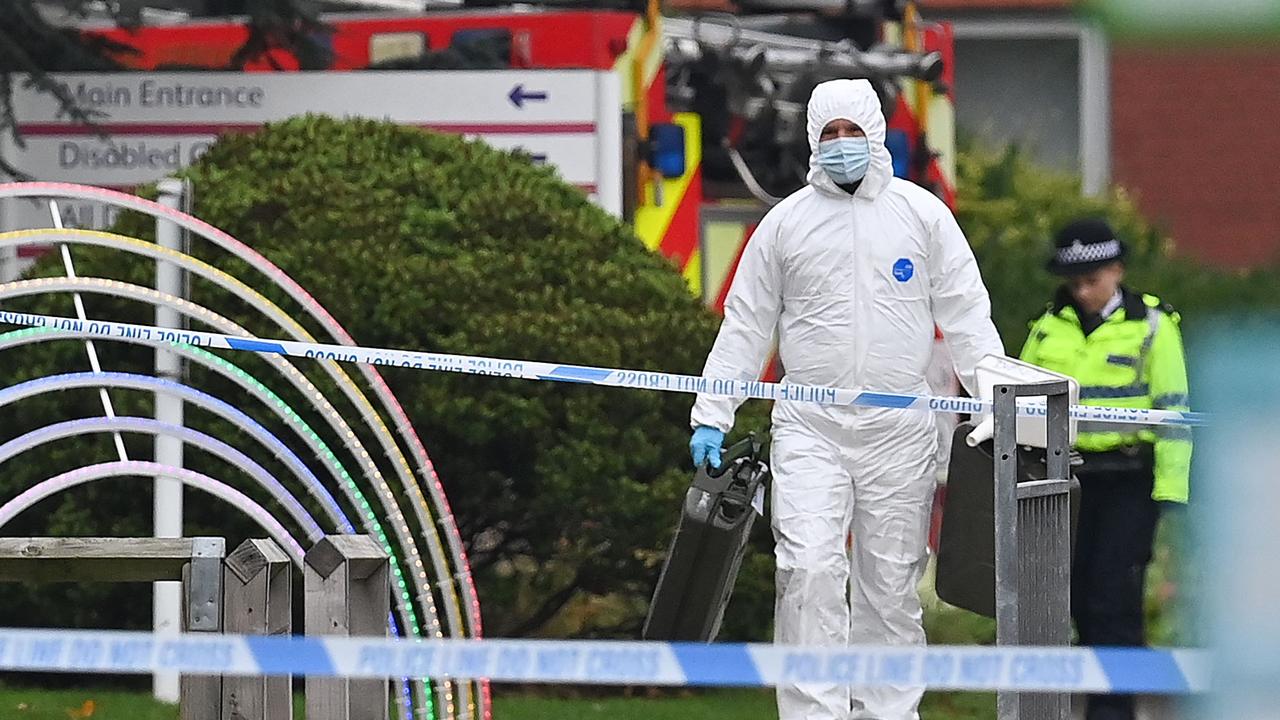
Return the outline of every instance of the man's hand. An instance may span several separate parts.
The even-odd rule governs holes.
[[[718,469],[721,464],[722,445],[725,437],[723,432],[715,428],[707,426],[700,426],[695,429],[690,442],[690,446],[694,467],[700,467],[705,463],[709,463],[712,468]]]

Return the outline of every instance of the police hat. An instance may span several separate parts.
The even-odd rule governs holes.
[[[1062,228],[1055,237],[1055,251],[1046,268],[1054,274],[1067,276],[1084,274],[1122,259],[1126,256],[1126,247],[1104,219],[1090,218],[1075,221]]]

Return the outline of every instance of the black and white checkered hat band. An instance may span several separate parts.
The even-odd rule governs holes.
[[[1056,251],[1056,260],[1059,265],[1073,265],[1091,263],[1115,259],[1121,256],[1121,243],[1117,238],[1107,241],[1098,243],[1084,244],[1078,241],[1069,246],[1060,248]]]

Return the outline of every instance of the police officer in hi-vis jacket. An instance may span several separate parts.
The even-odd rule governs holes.
[[[1125,287],[1125,244],[1104,220],[1082,218],[1059,231],[1048,269],[1065,279],[1045,313],[1035,320],[1021,355],[1022,359],[1079,381],[1081,405],[1188,410],[1188,388],[1178,314],[1156,297]],[[1071,607],[1081,646],[1137,646],[1145,644],[1143,605],[1145,570],[1150,561],[1161,503],[1187,503],[1191,442],[1188,428],[1080,423],[1077,447],[1086,461],[1078,472],[1081,494],[1072,577]],[[1133,696],[1101,695],[1089,697],[1087,720],[1131,720],[1134,716]]]

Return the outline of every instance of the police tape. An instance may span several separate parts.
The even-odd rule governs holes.
[[[1183,694],[1203,692],[1208,688],[1209,660],[1205,651],[1184,649],[942,646],[922,647],[895,646],[827,648],[725,643],[706,644],[617,641],[362,638],[350,637],[259,636],[204,634],[167,635],[121,631],[0,629],[0,671],[76,672],[130,674],[163,670],[206,675],[304,675],[314,677],[363,678],[425,677],[492,680],[498,682],[568,684],[699,686],[770,686],[821,683],[861,686],[916,686],[939,690]]]
[[[976,399],[884,392],[750,380],[720,379],[653,371],[631,370],[499,358],[244,337],[192,330],[169,329],[144,325],[0,311],[0,324],[51,328],[68,332],[100,336],[154,340],[204,347],[442,372],[495,376],[661,391],[706,394],[746,399],[760,399],[825,405],[850,406],[972,414],[992,412],[993,403]],[[1071,407],[1071,416],[1079,420],[1109,423],[1148,425],[1200,426],[1208,420],[1203,413],[1160,409],[1134,409],[1076,405]],[[1024,416],[1045,416],[1045,403],[1018,402],[1018,414]]]

